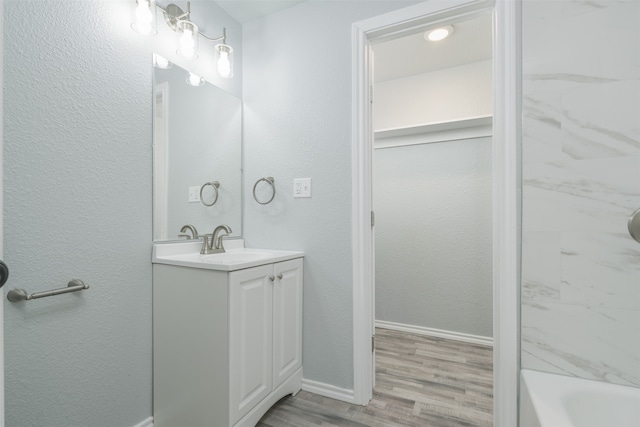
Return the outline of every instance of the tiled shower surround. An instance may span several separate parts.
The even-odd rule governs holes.
[[[640,245],[627,233],[627,219],[640,205],[640,0],[550,1],[523,0],[523,232],[522,277],[522,367],[626,385],[640,386]]]

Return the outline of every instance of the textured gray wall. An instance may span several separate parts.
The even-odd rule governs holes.
[[[0,99],[2,102],[0,105],[0,189],[4,186],[4,134],[4,90],[3,85],[0,85]],[[0,61],[4,63],[4,0],[0,0]],[[0,384],[0,425],[4,425],[5,421],[4,386],[4,376]],[[0,338],[2,341],[2,352],[0,352],[0,366],[4,366],[4,305],[0,304],[0,314],[3,320],[3,326],[0,330]],[[0,197],[0,233],[4,234],[4,197]],[[0,258],[4,259],[3,248],[4,250],[4,239],[0,239]],[[4,81],[4,67],[0,67],[0,81]]]
[[[64,286],[72,278],[82,278],[92,286],[88,291],[12,305],[4,298],[5,334],[6,425],[10,427],[133,426],[152,415],[151,291],[152,97],[151,53],[156,45],[168,44],[166,40],[143,38],[130,30],[130,17],[135,4],[132,0],[48,1],[6,0],[4,26],[5,196],[4,250],[12,274],[4,292],[17,286],[35,292]],[[241,27],[212,2],[197,2],[193,8],[199,22],[208,21],[211,33],[226,25],[241,53]],[[226,90],[241,95],[241,58],[237,59],[235,77]]]
[[[132,426],[151,415],[151,102],[150,55],[141,44],[132,43],[118,14],[122,2],[106,1],[81,2],[5,1],[5,59],[4,63],[5,151],[5,259],[12,272],[6,288],[21,287],[33,292],[65,286],[71,278],[83,278],[92,288],[80,293],[14,304],[5,301],[5,336],[6,426]]]
[[[374,202],[376,217],[376,319],[391,322],[487,337],[492,337],[492,182],[491,137],[378,149],[374,153]]]
[[[331,1],[309,1],[300,5],[243,25],[244,55],[244,150],[245,188],[250,189],[257,179],[267,175],[275,178],[277,196],[271,204],[262,207],[253,200],[250,191],[245,191],[245,236],[248,246],[305,251],[304,288],[304,339],[303,346],[305,378],[348,389],[353,388],[353,329],[351,222],[351,23],[415,3],[403,1]],[[293,178],[312,177],[312,198],[293,199]]]

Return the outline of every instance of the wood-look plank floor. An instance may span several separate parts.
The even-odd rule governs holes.
[[[369,406],[354,405],[302,391],[294,397],[288,396],[282,399],[262,418],[256,427],[329,427],[333,426],[370,427],[492,427],[492,392],[493,372],[491,347],[382,329],[378,329],[376,337],[376,385]]]

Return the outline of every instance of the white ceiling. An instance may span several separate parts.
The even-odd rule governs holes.
[[[462,21],[438,24],[443,25],[452,24],[454,28],[454,33],[446,39],[439,42],[429,42],[423,38],[424,29],[409,35],[380,43],[374,44],[374,77],[376,82],[391,80],[489,59],[492,57],[492,16],[488,13]],[[302,3],[307,0],[215,0],[215,2],[241,24],[279,11]]]
[[[438,42],[432,42],[425,40],[423,36],[424,30],[414,34],[373,45],[374,57],[374,78],[376,82],[380,82],[462,65],[492,58],[492,19],[490,14],[485,14],[462,22],[453,23],[454,31],[450,37]],[[439,25],[447,25],[447,22]]]
[[[221,7],[239,23],[243,24],[254,19],[268,15],[276,12],[296,5],[307,0],[216,0],[215,2]]]

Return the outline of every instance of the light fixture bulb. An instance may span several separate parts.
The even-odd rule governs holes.
[[[229,56],[227,52],[221,52],[220,57],[217,63],[217,68],[218,72],[221,77],[227,77],[230,75],[231,69],[229,58]]]
[[[188,58],[192,57],[195,53],[194,45],[195,46],[193,33],[191,29],[185,28],[181,37],[180,38],[180,51],[183,56]]]
[[[218,75],[223,78],[231,78],[233,75],[233,64],[232,59],[233,49],[229,46],[224,44],[216,45],[216,62]]]
[[[200,86],[204,85],[204,79],[201,77],[193,73],[189,73],[189,76],[187,80],[187,83],[192,86]]]
[[[178,54],[185,58],[197,58],[198,47],[197,49],[199,32],[197,26],[193,22],[184,20],[185,21],[178,21],[178,29],[180,33]]]
[[[155,4],[154,0],[138,0],[135,12],[135,21],[132,25],[133,29],[140,34],[145,35],[155,34],[154,15],[154,10]]]
[[[439,41],[444,39],[450,36],[453,32],[453,26],[449,25],[448,26],[437,28],[433,30],[424,33],[424,38],[430,41]]]

